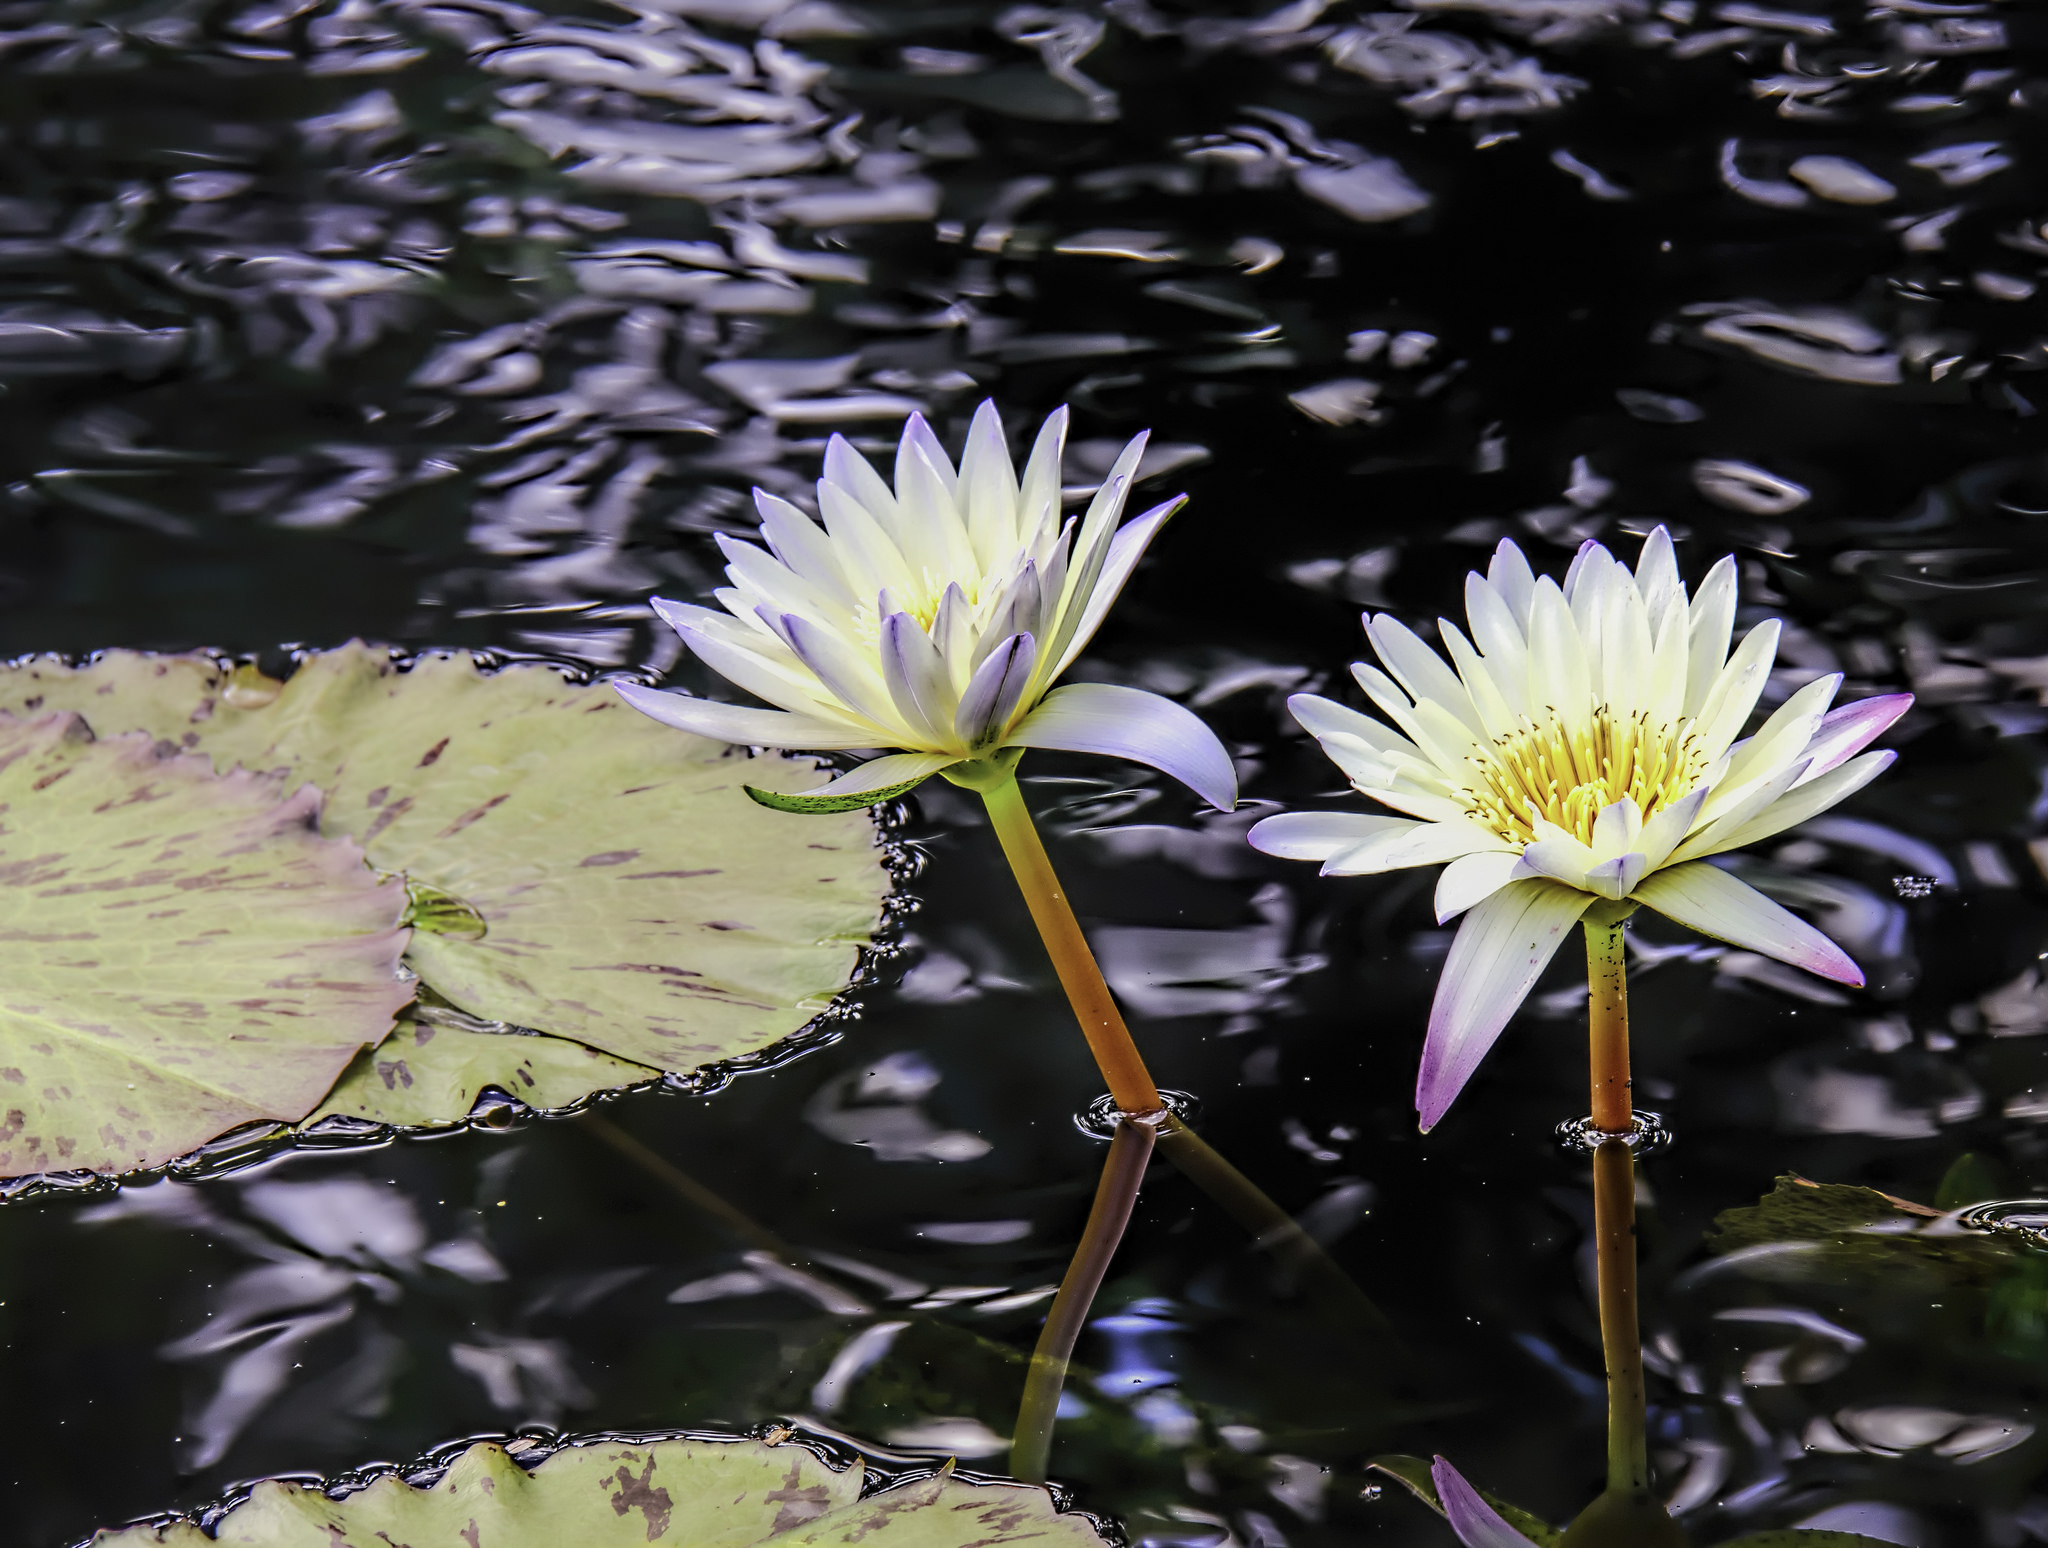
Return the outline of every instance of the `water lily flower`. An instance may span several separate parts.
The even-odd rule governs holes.
[[[709,667],[775,708],[744,707],[621,683],[617,689],[630,705],[667,724],[721,741],[788,749],[892,749],[801,798],[777,798],[772,804],[819,810],[875,804],[955,765],[1032,747],[1107,754],[1158,767],[1222,809],[1235,805],[1235,776],[1227,751],[1197,716],[1166,698],[1129,687],[1090,683],[1053,686],[1090,641],[1152,538],[1185,498],[1176,498],[1118,526],[1147,438],[1141,433],[1121,452],[1079,523],[1061,516],[1061,456],[1069,418],[1063,406],[1046,420],[1019,478],[993,404],[984,402],[974,415],[958,470],[922,417],[909,418],[897,449],[893,488],[843,437],[831,437],[817,489],[822,525],[788,502],[756,489],[764,548],[720,534],[730,584],[715,593],[724,611],[656,598],[654,609]]]
[[[1353,675],[1390,725],[1317,695],[1295,695],[1289,708],[1360,792],[1400,816],[1308,811],[1269,817],[1250,830],[1250,842],[1271,855],[1321,862],[1324,875],[1354,875],[1443,863],[1434,898],[1439,922],[1463,915],[1433,1003],[1416,1098],[1425,1132],[1443,1116],[1573,925],[1598,906],[1608,916],[1642,904],[1698,932],[1854,987],[1864,983],[1859,968],[1818,930],[1707,860],[1799,824],[1863,788],[1895,755],[1862,750],[1907,709],[1911,694],[1885,695],[1830,709],[1842,676],[1827,675],[1797,690],[1748,738],[1740,738],[1770,674],[1782,625],[1764,620],[1730,651],[1737,592],[1734,560],[1724,557],[1689,598],[1666,530],[1650,533],[1633,574],[1597,542],[1582,546],[1562,583],[1535,575],[1515,544],[1502,541],[1485,575],[1467,575],[1468,633],[1440,620],[1448,662],[1391,615],[1366,616],[1366,632],[1385,670],[1357,663]]]

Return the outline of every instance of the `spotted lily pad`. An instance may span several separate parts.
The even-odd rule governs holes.
[[[306,1483],[266,1480],[216,1522],[212,1537],[187,1520],[99,1533],[94,1548],[208,1548],[215,1542],[240,1548],[388,1548],[392,1544],[468,1544],[470,1548],[639,1548],[658,1542],[685,1548],[852,1548],[988,1548],[1029,1543],[1039,1548],[1105,1548],[1086,1516],[1059,1513],[1045,1489],[1004,1483],[968,1483],[947,1471],[860,1497],[864,1478],[860,1463],[836,1472],[800,1445],[670,1439],[642,1444],[602,1441],[563,1447],[529,1472],[496,1443],[472,1445],[431,1484],[388,1475],[338,1500]]]
[[[757,758],[656,724],[626,708],[605,684],[580,684],[541,662],[484,670],[467,654],[430,655],[403,669],[386,652],[355,644],[309,656],[285,684],[202,657],[110,652],[78,667],[43,659],[0,671],[0,709],[77,708],[102,732],[136,728],[216,761],[316,784],[328,793],[322,831],[358,839],[374,867],[406,876],[417,927],[406,960],[441,998],[478,1019],[559,1035],[647,1071],[685,1071],[768,1047],[806,1024],[846,985],[889,885],[869,817],[855,812],[798,825],[754,805],[743,786],[800,793],[828,777],[800,758]],[[383,1076],[367,1063],[337,1110],[382,1121],[422,1121],[428,1090],[455,1100],[481,1083],[519,1092],[535,1050],[530,1039],[481,1040],[438,1037],[403,1058],[412,1088],[396,1077],[379,1100]],[[430,1068],[451,1055],[461,1069]]]
[[[245,1122],[302,1119],[360,1050],[383,1039],[412,990],[396,972],[405,941],[403,888],[370,872],[354,842],[318,836],[319,791],[239,771],[219,778],[204,758],[176,754],[140,735],[96,740],[80,716],[59,713],[31,722],[0,714],[0,1176],[67,1170],[122,1172],[159,1165]]]
[[[495,1088],[538,1110],[566,1108],[597,1092],[620,1089],[659,1079],[661,1070],[621,1060],[569,1039],[479,1030],[448,1021],[406,1020],[381,1045],[360,1055],[310,1120],[341,1117],[380,1124],[424,1128],[447,1125],[470,1113],[487,1090]]]

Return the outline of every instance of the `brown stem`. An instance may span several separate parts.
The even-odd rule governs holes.
[[[1119,1121],[1084,1232],[1054,1300],[1030,1362],[1011,1450],[1011,1475],[1027,1483],[1043,1483],[1047,1475],[1052,1438],[1061,1392],[1076,1342],[1126,1228],[1154,1147],[1155,1127],[1151,1123]]]
[[[1646,1433],[1646,1392],[1639,1323],[1633,1154],[1627,1139],[1633,1128],[1629,1056],[1625,946],[1621,922],[1585,921],[1589,983],[1589,1058],[1593,1127],[1613,1137],[1597,1145],[1593,1158],[1599,1316],[1608,1385],[1608,1491],[1642,1493],[1649,1485]]]
[[[1155,1113],[1163,1107],[1159,1092],[1110,993],[1037,832],[1014,775],[978,784],[996,833],[1061,982],[1119,1110],[1136,1115]]]

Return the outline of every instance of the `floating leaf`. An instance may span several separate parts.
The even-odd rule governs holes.
[[[405,942],[402,888],[369,872],[355,843],[318,837],[319,793],[243,772],[217,777],[205,758],[180,756],[140,735],[97,740],[76,714],[25,722],[0,715],[0,1176],[59,1170],[126,1171],[159,1165],[245,1122],[303,1118],[360,1050],[381,1040],[412,992],[395,971]]]
[[[309,1121],[340,1117],[407,1127],[436,1127],[468,1116],[488,1089],[497,1089],[540,1111],[568,1107],[599,1091],[614,1090],[658,1079],[662,1071],[618,1059],[570,1039],[479,1030],[423,1020],[407,1020],[382,1044],[359,1055]]]
[[[138,728],[216,761],[311,781],[328,792],[323,829],[358,838],[375,867],[407,876],[418,924],[407,960],[443,999],[478,1018],[563,1035],[637,1066],[680,1072],[768,1047],[806,1024],[847,983],[888,887],[870,820],[854,812],[796,825],[751,803],[742,784],[788,793],[814,788],[828,776],[797,758],[757,758],[656,724],[630,710],[603,684],[577,684],[549,665],[528,662],[486,672],[467,654],[426,656],[404,670],[384,652],[355,644],[309,657],[285,684],[203,657],[110,652],[77,668],[41,659],[0,671],[0,707],[79,709],[100,730]],[[468,1089],[470,1075],[456,1069],[427,1082],[450,1093]],[[376,1091],[361,1082],[350,1098],[361,1109]]]
[[[1045,1489],[1005,1483],[968,1483],[945,1471],[860,1498],[864,1470],[858,1462],[837,1473],[801,1445],[675,1440],[638,1444],[604,1441],[565,1446],[528,1473],[500,1445],[472,1445],[429,1487],[388,1475],[338,1500],[307,1484],[268,1479],[218,1520],[212,1537],[187,1520],[100,1533],[94,1548],[210,1548],[214,1542],[245,1548],[389,1548],[390,1544],[468,1544],[470,1548],[640,1548],[655,1542],[686,1548],[852,1548],[989,1548],[1024,1542],[1043,1548],[1103,1548],[1103,1540],[1084,1515],[1058,1513]]]
[[[1905,1227],[1914,1223],[1912,1217],[1933,1218],[1941,1213],[1865,1187],[1817,1183],[1791,1174],[1777,1178],[1773,1191],[1756,1204],[1732,1208],[1717,1215],[1707,1245],[1717,1254],[1769,1243],[1841,1239],[1882,1223]]]

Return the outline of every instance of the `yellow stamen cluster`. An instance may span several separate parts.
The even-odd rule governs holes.
[[[1599,811],[1626,796],[1633,799],[1645,820],[1689,794],[1705,770],[1705,759],[1681,726],[1651,725],[1645,715],[1616,720],[1604,707],[1595,710],[1590,727],[1573,733],[1553,712],[1547,725],[1527,728],[1497,739],[1491,747],[1468,758],[1471,814],[1518,847],[1536,839],[1534,820],[1544,819],[1589,844]]]

